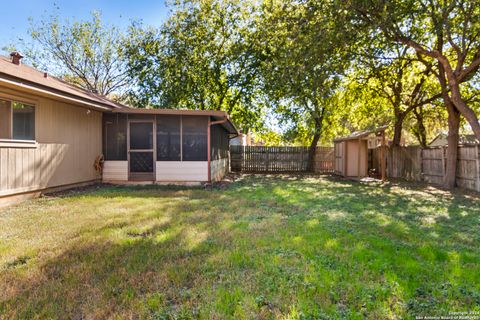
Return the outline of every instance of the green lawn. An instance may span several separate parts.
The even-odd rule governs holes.
[[[445,315],[450,311],[480,311],[480,200],[478,196],[446,193],[433,188],[388,184],[383,186],[336,180],[326,177],[286,177],[247,176],[223,189],[164,187],[104,187],[60,197],[48,197],[31,201],[0,211],[0,318],[34,318],[89,319],[107,318],[184,319],[196,318],[207,319],[303,319],[358,318],[383,319],[412,318],[418,315]]]

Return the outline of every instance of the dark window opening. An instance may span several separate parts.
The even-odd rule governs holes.
[[[229,141],[228,132],[220,125],[213,125],[211,128],[211,159],[214,160],[228,158],[229,150]]]
[[[120,160],[124,161],[127,160],[127,114],[113,114],[103,113],[103,129],[104,141],[103,150],[105,160]]]
[[[208,119],[207,117],[183,116],[182,119],[182,128],[183,130],[182,135],[183,139],[182,144],[182,153],[183,161],[206,161],[208,157],[207,133]]]
[[[130,150],[153,150],[153,123],[142,123],[130,122]]]
[[[181,120],[180,116],[166,116],[158,115],[157,118],[157,142],[156,140],[157,148],[157,161],[181,161]]]

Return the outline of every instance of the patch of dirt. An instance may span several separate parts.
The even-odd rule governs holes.
[[[42,194],[42,197],[50,197],[54,198],[59,197],[65,197],[79,194],[89,192],[96,191],[108,185],[106,184],[100,183],[96,183],[94,184],[88,185],[86,186],[76,187],[60,191],[48,192],[44,194]]]

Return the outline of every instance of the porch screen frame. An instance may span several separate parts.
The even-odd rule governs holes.
[[[133,175],[142,176],[148,176],[152,175],[151,179],[146,179],[154,181],[156,180],[156,121],[156,117],[154,116],[150,119],[130,119],[130,117],[127,117],[127,151],[128,173],[128,180],[136,180],[134,176],[133,178],[130,166],[130,155],[132,151],[130,147],[130,123],[148,123],[152,124],[152,149],[133,149],[133,152],[152,152],[153,168],[152,173],[143,173],[133,172]]]

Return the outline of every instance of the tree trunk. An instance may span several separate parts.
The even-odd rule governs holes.
[[[456,181],[457,162],[458,152],[459,137],[460,119],[460,114],[451,101],[448,98],[445,102],[448,113],[448,122],[449,130],[447,139],[448,143],[446,158],[446,173],[444,179],[444,187],[451,190],[455,187]]]
[[[474,111],[469,107],[468,107],[463,99],[461,94],[460,85],[452,68],[448,62],[446,58],[438,60],[443,67],[448,80],[448,84],[451,90],[451,102],[455,107],[465,118],[470,125],[476,137],[476,138],[480,140],[480,123],[478,118]]]
[[[415,118],[417,123],[417,127],[414,133],[419,143],[422,148],[427,148],[427,142],[426,129],[424,124],[423,111],[421,106],[413,110]]]
[[[395,116],[394,131],[394,135],[392,143],[392,146],[397,147],[395,146],[400,146],[401,140],[402,135],[403,123],[405,116],[404,114],[400,113]]]
[[[314,172],[315,168],[315,155],[317,146],[321,136],[321,132],[323,123],[323,111],[322,114],[318,117],[314,117],[315,125],[315,129],[313,138],[309,148],[308,161],[307,170],[310,172]]]
[[[312,141],[309,148],[308,161],[308,166],[307,170],[310,172],[314,172],[315,168],[315,156],[316,150],[320,137],[320,133],[315,133]]]

